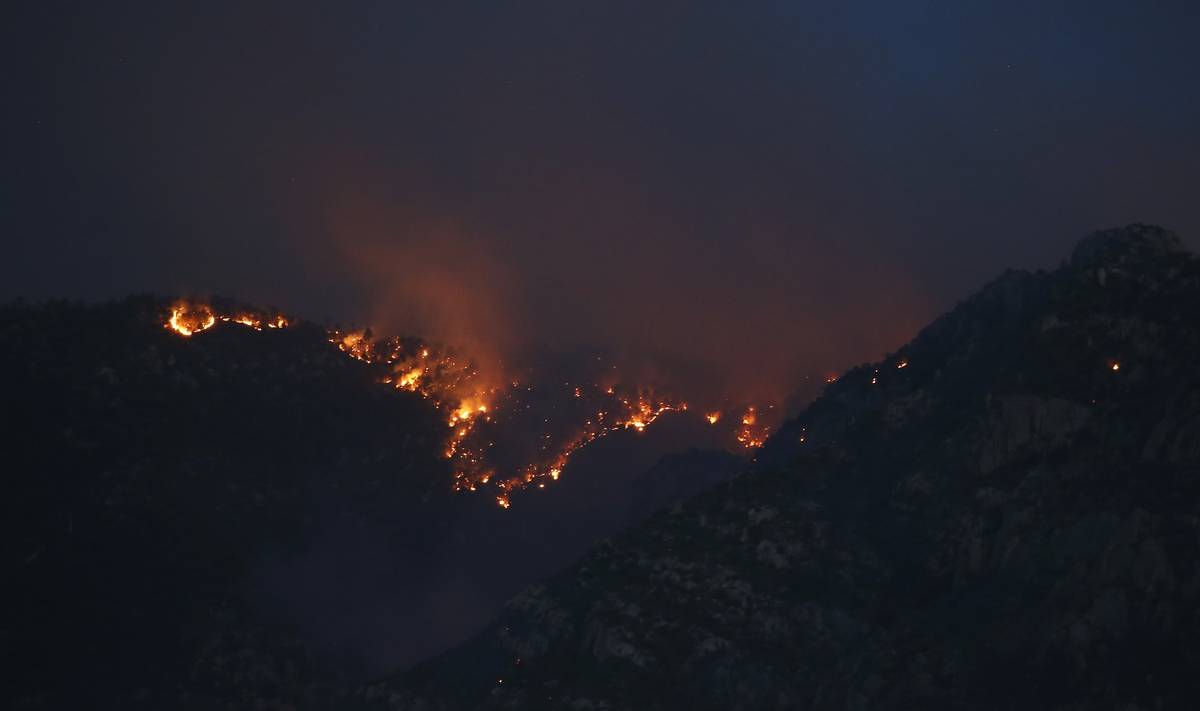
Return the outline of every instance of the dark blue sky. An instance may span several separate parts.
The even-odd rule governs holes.
[[[10,245],[0,266],[0,296],[106,298],[140,290],[222,292],[320,318],[352,319],[440,335],[513,360],[530,348],[598,342],[641,356],[694,361],[726,379],[771,389],[797,372],[841,367],[901,344],[921,325],[1006,267],[1051,267],[1088,230],[1139,220],[1164,224],[1193,242],[1200,231],[1200,91],[1200,4],[1193,2],[843,2],[427,3],[432,9],[390,3],[29,3],[8,13],[3,226]]]

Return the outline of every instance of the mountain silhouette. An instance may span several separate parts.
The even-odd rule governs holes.
[[[752,469],[598,547],[575,566],[514,598],[488,630],[443,656],[359,690],[363,708],[396,709],[1128,709],[1189,708],[1200,694],[1200,567],[1200,263],[1173,234],[1155,227],[1133,225],[1082,240],[1068,262],[1049,272],[1007,272],[883,360],[851,369],[770,440]]]

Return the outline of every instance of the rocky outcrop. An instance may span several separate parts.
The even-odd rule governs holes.
[[[984,424],[985,440],[980,443],[978,470],[982,475],[987,475],[1007,463],[1016,460],[1020,455],[1046,451],[1065,446],[1071,436],[1079,432],[1086,424],[1091,412],[1083,405],[1059,398],[1046,399],[1028,395],[1006,395],[997,398],[992,415]]]

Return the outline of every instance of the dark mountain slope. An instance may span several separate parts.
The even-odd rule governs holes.
[[[392,522],[402,502],[435,492],[448,474],[438,452],[443,427],[425,402],[382,390],[363,364],[341,356],[312,325],[258,333],[237,325],[219,325],[203,338],[183,339],[162,329],[162,301],[137,298],[105,306],[9,306],[0,311],[0,350],[6,382],[3,430],[6,466],[2,547],[6,571],[4,618],[5,694],[11,708],[198,707],[262,695],[283,704],[328,694],[347,667],[339,660],[319,659],[279,617],[254,609],[248,589],[265,556],[284,557],[301,552],[339,520],[352,519],[381,536],[401,534]]]
[[[880,363],[851,370],[766,446],[757,469],[667,512],[594,552],[567,572],[515,598],[489,631],[451,653],[363,691],[363,704],[375,708],[778,709],[1190,708],[1200,694],[1200,422],[1200,264],[1171,233],[1135,224],[1082,241],[1069,263],[1050,273],[1007,273],[924,330],[913,342]]]

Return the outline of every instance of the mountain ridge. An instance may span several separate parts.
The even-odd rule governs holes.
[[[364,707],[396,709],[511,708],[645,709],[1090,708],[1179,708],[1200,692],[1192,670],[1200,660],[1200,574],[1192,563],[1200,552],[1200,372],[1200,265],[1176,236],[1158,227],[1138,224],[1094,234],[1079,243],[1070,261],[1050,272],[1007,272],[924,329],[914,340],[879,363],[851,369],[767,442],[753,471],[668,511],[594,551],[573,568],[515,598],[488,631],[450,653],[360,692]]]

